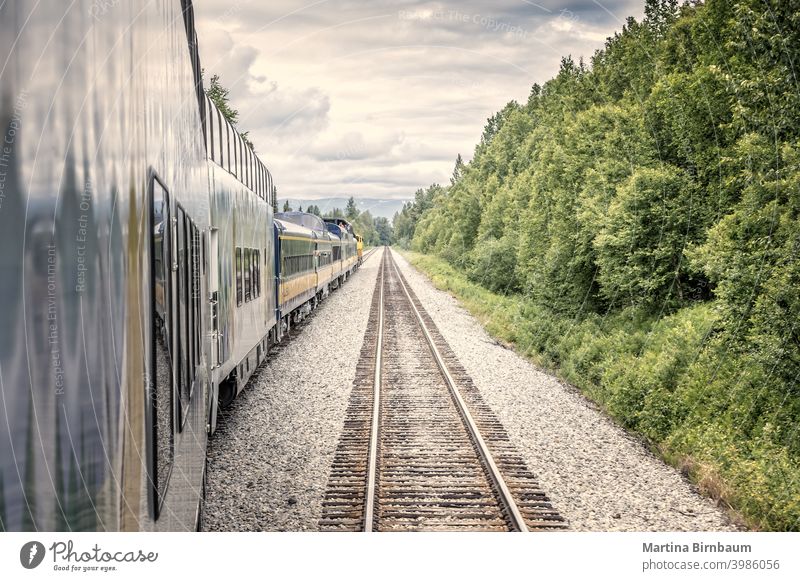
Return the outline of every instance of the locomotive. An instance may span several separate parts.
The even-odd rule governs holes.
[[[0,4],[0,125],[0,326],[0,530],[193,530],[202,520],[207,440],[215,428],[218,410],[236,397],[273,345],[359,267],[358,242],[349,222],[296,213],[274,215],[276,189],[270,171],[205,94],[191,0],[111,2],[17,0]]]

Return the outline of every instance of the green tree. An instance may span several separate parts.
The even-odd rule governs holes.
[[[375,230],[377,231],[379,244],[388,246],[392,244],[392,227],[387,218],[383,217],[376,217],[374,220]]]
[[[357,205],[352,195],[348,200],[345,210],[345,214],[347,219],[351,221],[354,220],[358,216],[359,212]]]
[[[608,302],[620,300],[625,304],[637,305],[643,303],[656,307],[669,303],[677,305],[684,304],[689,288],[688,262],[683,253],[689,242],[696,240],[692,218],[692,201],[698,195],[688,177],[675,167],[663,166],[659,168],[644,168],[639,170],[619,187],[605,217],[603,226],[593,243],[597,252],[598,280]]]
[[[208,96],[232,126],[237,127],[239,119],[239,111],[230,105],[229,90],[222,85],[218,74],[213,74],[209,81],[209,85],[205,90]],[[237,131],[247,146],[254,150],[253,144],[249,139],[249,132]]]
[[[454,167],[453,173],[450,181],[452,186],[462,178],[464,170],[464,163],[461,155],[458,154]]]
[[[343,211],[339,208],[335,208],[330,212],[328,217],[333,218],[345,218],[345,215]]]
[[[288,200],[287,199],[284,203],[283,208],[283,212],[290,212],[292,211],[292,207],[290,205]]]

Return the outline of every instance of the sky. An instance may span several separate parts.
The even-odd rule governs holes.
[[[556,74],[563,55],[589,58],[631,15],[640,20],[645,0],[499,0],[479,2],[471,0],[429,2],[410,0],[196,0],[194,4],[201,60],[207,78],[215,73],[230,91],[231,105],[240,112],[239,129],[249,132],[257,152],[273,174],[280,198],[316,198],[350,196],[365,198],[410,199],[418,188],[449,181],[457,154],[469,161],[487,119],[512,99],[524,104],[534,83],[542,84]]]

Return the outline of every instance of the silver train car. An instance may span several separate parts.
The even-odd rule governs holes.
[[[0,336],[0,524],[3,530],[191,530],[197,526],[202,506],[211,381],[209,343],[203,339],[210,326],[208,290],[210,212],[209,175],[203,125],[199,60],[190,1],[103,3],[17,0],[0,6],[0,125],[3,133],[0,149]]]
[[[214,432],[218,407],[228,405],[244,387],[252,374],[265,357],[269,346],[269,336],[276,324],[277,315],[274,288],[274,242],[272,232],[274,196],[274,187],[271,174],[211,101],[204,95],[207,161],[210,196],[209,268],[210,326],[211,340],[210,363],[212,380],[210,428]]]
[[[352,227],[324,223],[318,218],[284,216],[275,221],[275,189],[270,172],[204,93],[191,0],[113,3],[18,0],[0,5],[0,128],[0,301],[0,531],[37,530],[195,530],[202,524],[207,440],[215,429],[218,409],[234,400],[274,343],[357,268]]]

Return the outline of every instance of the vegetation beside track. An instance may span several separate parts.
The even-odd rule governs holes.
[[[786,447],[775,443],[769,430],[753,438],[742,437],[742,426],[733,422],[734,415],[725,411],[729,406],[746,407],[748,398],[741,384],[728,391],[725,386],[739,365],[738,354],[727,351],[711,332],[720,321],[712,305],[698,304],[661,318],[647,316],[632,308],[606,317],[594,316],[578,319],[562,316],[522,296],[494,293],[469,279],[465,273],[437,256],[402,251],[411,264],[429,276],[435,286],[454,295],[495,338],[510,345],[539,365],[574,385],[627,428],[645,437],[665,460],[685,472],[703,493],[730,507],[735,518],[755,529],[795,530],[800,512],[797,460]],[[718,380],[709,375],[716,369]]]
[[[395,241],[431,257],[413,256],[414,262],[460,298],[500,337],[578,386],[624,425],[648,438],[669,460],[685,469],[704,490],[734,506],[754,529],[800,530],[800,91],[796,71],[800,56],[800,14],[789,0],[712,0],[682,4],[675,0],[646,0],[643,21],[631,19],[587,62],[564,58],[556,78],[533,88],[526,104],[512,102],[489,120],[470,163],[458,159],[450,184],[422,189],[394,220]]]

